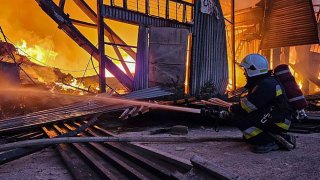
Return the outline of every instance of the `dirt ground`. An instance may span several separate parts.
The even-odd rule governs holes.
[[[51,148],[45,149],[30,155],[13,161],[0,166],[0,179],[7,180],[52,180],[56,179],[63,180],[71,180],[72,178],[70,174],[64,165],[58,154],[55,150]]]
[[[229,171],[249,179],[319,179],[320,175],[320,150],[319,146],[320,142],[320,133],[316,134],[295,134],[297,137],[297,148],[291,151],[285,151],[283,150],[275,151],[265,154],[255,154],[250,151],[250,146],[242,142],[217,142],[195,143],[191,144],[187,143],[181,144],[146,144],[146,145],[169,153],[189,160],[193,155],[197,155]],[[237,136],[241,137],[241,134],[239,130],[229,128],[220,130],[220,132],[216,132],[212,128],[208,129],[190,129],[188,136],[205,135],[219,136],[228,135]]]
[[[255,154],[250,151],[250,146],[242,142],[208,142],[204,143],[156,144],[154,143],[145,145],[155,148],[182,158],[189,159],[195,154],[206,159],[218,166],[222,167],[229,171],[249,179],[319,179],[320,175],[320,133],[314,134],[295,134],[297,137],[297,148],[292,151],[275,151],[265,154]],[[53,149],[49,148],[44,150],[0,166],[0,179],[58,179],[67,180],[72,178],[57,153]],[[219,132],[215,132],[213,128],[200,126],[189,128],[189,132],[187,136],[226,136],[241,137],[241,133],[237,129],[230,127],[222,127]],[[137,132],[122,132],[119,134],[124,136],[128,135],[132,136],[149,135],[149,131],[157,128],[152,127]],[[162,134],[159,136],[173,136],[175,135]]]

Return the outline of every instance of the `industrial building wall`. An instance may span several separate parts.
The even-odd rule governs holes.
[[[173,84],[177,86],[184,86],[186,70],[186,63],[187,47],[189,30],[180,28],[158,27],[151,27],[150,35],[149,48],[149,87],[153,87],[153,86]]]
[[[201,7],[201,1],[195,1],[194,21],[194,25],[192,29],[193,34],[192,45],[192,55],[190,77],[191,82],[190,86],[190,90],[191,94],[196,95],[198,94],[205,83],[212,81],[216,87],[219,93],[222,94],[225,92],[228,81],[228,73],[227,50],[226,46],[225,25],[223,15],[219,1],[215,0],[215,2],[217,12],[211,15],[209,14],[205,14],[200,11]]]

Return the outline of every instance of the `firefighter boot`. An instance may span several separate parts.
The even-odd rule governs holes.
[[[267,153],[271,151],[277,150],[279,149],[279,145],[278,147],[277,143],[273,142],[269,142],[271,143],[268,143],[264,145],[255,145],[253,148],[253,152],[256,153]]]
[[[280,147],[290,151],[291,150],[293,150],[296,146],[296,137],[292,135],[286,134],[276,134],[268,133],[273,137],[274,137],[276,141],[279,145]]]

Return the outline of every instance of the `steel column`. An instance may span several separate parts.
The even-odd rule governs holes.
[[[236,60],[235,43],[235,0],[231,0],[231,20],[232,24],[231,37],[232,55],[232,85],[234,91],[236,88]]]
[[[99,86],[101,94],[106,92],[105,73],[105,62],[103,57],[105,56],[104,37],[104,23],[102,14],[101,9],[103,5],[103,0],[98,0],[97,3],[97,13],[98,37],[98,41],[99,59],[99,74],[100,78],[99,79]]]

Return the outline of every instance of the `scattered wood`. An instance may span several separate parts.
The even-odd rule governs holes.
[[[29,148],[15,148],[5,152],[1,153],[0,154],[0,164],[3,164],[19,158],[41,150],[49,146],[47,145],[40,145],[42,146],[37,146]],[[95,123],[96,123],[99,115],[92,118],[85,124],[72,131],[70,131],[67,133],[56,136],[57,135],[53,135],[50,137],[54,138],[58,138],[65,137],[74,136],[82,132],[86,129],[90,127]],[[43,127],[43,131],[48,135],[49,131],[47,128]]]

